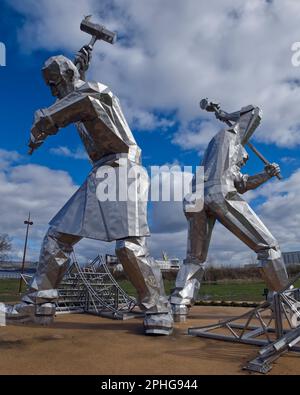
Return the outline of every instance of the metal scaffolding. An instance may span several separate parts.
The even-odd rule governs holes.
[[[189,328],[188,334],[201,337],[232,342],[261,346],[258,357],[247,363],[244,369],[261,373],[268,373],[272,368],[272,363],[284,353],[289,351],[300,352],[300,347],[295,345],[300,342],[300,288],[289,288],[300,277],[299,273],[282,291],[275,294],[272,302],[267,301],[255,308],[240,316],[220,322],[216,324],[200,327]]]
[[[110,272],[102,256],[97,256],[91,264],[81,267],[78,263],[73,252],[73,262],[59,287],[59,298],[56,304],[56,313],[88,313],[116,319],[126,319],[141,315],[141,313],[132,311],[136,305],[136,300],[128,295],[120,286],[116,281]]]

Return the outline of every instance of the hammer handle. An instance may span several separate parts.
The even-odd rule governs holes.
[[[97,37],[96,36],[92,36],[90,43],[89,42],[88,46],[90,49],[91,50],[92,50],[97,40]]]
[[[247,144],[248,146],[257,156],[265,165],[270,165],[270,163],[256,148],[252,143],[248,142]],[[275,176],[280,180],[284,179],[280,173]]]
[[[248,142],[247,143],[248,147],[258,156],[265,165],[269,165],[270,163],[256,148],[252,143]]]

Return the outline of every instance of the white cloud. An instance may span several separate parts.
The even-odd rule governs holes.
[[[36,0],[6,0],[24,16],[24,24],[19,33],[19,40],[23,50],[32,51],[40,49],[73,53],[90,38],[78,29],[83,14],[94,14],[95,20],[100,20],[109,28],[118,31],[121,40],[114,46],[97,42],[90,72],[90,77],[109,85],[121,99],[130,124],[139,129],[167,129],[174,125],[174,120],[179,121],[179,130],[173,137],[173,142],[185,149],[202,150],[218,128],[217,122],[201,111],[198,104],[200,99],[207,96],[220,101],[225,110],[233,111],[249,103],[260,105],[264,112],[264,120],[257,133],[257,140],[289,147],[300,145],[298,104],[300,100],[299,68],[291,66],[291,44],[299,39],[299,21],[300,3],[293,0],[280,1],[246,0],[209,1],[189,0],[125,0],[111,1],[81,0],[75,1],[67,0],[40,0],[37,5]],[[24,231],[23,220],[31,209],[35,224],[31,231],[31,237],[36,253],[48,221],[65,202],[76,187],[67,173],[53,170],[41,166],[16,164],[8,169],[7,166],[20,160],[19,153],[0,150],[1,229],[22,241]],[[256,208],[258,213],[280,242],[283,250],[299,249],[300,175],[299,169],[289,178],[280,183],[275,180],[256,191],[249,192],[245,197],[249,201],[260,196],[265,201]],[[180,203],[159,208],[158,204],[153,215],[155,231],[151,239],[152,252],[157,256],[165,249],[170,255],[184,256],[186,245],[185,221]],[[210,254],[211,261],[230,263],[247,262],[252,253],[221,226],[215,227]],[[113,248],[113,243],[108,245],[93,241],[85,241],[78,246],[78,255],[92,257],[100,249]],[[64,147],[59,147],[56,152],[70,157],[79,154]],[[15,247],[21,252],[22,242]]]
[[[299,70],[291,66],[290,45],[297,40],[299,4],[293,0],[266,2],[258,0],[220,2],[215,0],[209,2],[169,0],[164,1],[154,0],[150,2],[138,0],[110,2],[116,6],[112,12],[108,1],[100,2],[89,0],[74,1],[66,0],[40,1],[38,8],[33,0],[15,1],[10,3],[25,16],[25,23],[19,34],[20,43],[26,51],[41,49],[75,51],[89,38],[78,29],[83,14],[93,13],[110,28],[118,30],[125,38],[114,47],[104,44],[97,44],[91,71],[93,78],[108,84],[120,95],[126,107],[129,121],[139,129],[169,128],[173,122],[156,114],[174,110],[181,124],[179,131],[172,140],[185,149],[203,149],[215,131],[216,122],[209,121],[200,123],[196,120],[200,114],[198,103],[201,97],[210,96],[221,101],[226,109],[233,110],[240,106],[251,102],[262,106],[265,114],[265,120],[257,136],[261,141],[277,143],[284,146],[293,146],[299,143],[298,107],[290,103],[299,103],[300,91],[297,81]],[[76,188],[71,179],[66,173],[34,165],[20,165],[8,168],[9,163],[20,160],[19,153],[0,151],[0,158],[0,172],[1,212],[1,229],[22,241],[24,230],[23,221],[30,209],[35,223],[31,231],[31,239],[36,255],[48,221],[63,204]],[[266,201],[258,209],[260,215],[282,244],[283,249],[298,249],[299,233],[297,222],[299,210],[299,172],[295,172],[290,178],[281,183],[273,182],[248,196],[248,200],[261,195]],[[154,233],[151,239],[152,252],[157,255],[165,248],[170,254],[184,256],[186,245],[186,226],[181,203],[170,205],[161,202],[153,209]],[[210,254],[212,261],[238,263],[248,260],[249,250],[220,226],[215,227]],[[88,239],[78,246],[78,253],[81,258],[95,254],[108,246]],[[66,147],[58,147],[54,153],[77,158],[83,153],[77,151],[73,152]],[[17,253],[21,254],[22,242],[15,246]]]
[[[79,147],[75,150],[73,151],[67,147],[65,146],[60,146],[58,147],[52,148],[50,149],[50,153],[51,153],[58,156],[68,157],[74,159],[84,160],[88,159],[88,155],[87,154],[83,149],[84,148]]]
[[[207,260],[206,264],[212,264],[216,266],[225,265],[238,266],[251,263],[255,260],[255,254],[240,241],[221,225],[216,223],[213,233]],[[153,233],[149,241],[149,246],[152,254],[156,257],[161,257],[163,251],[167,252],[168,256],[184,258],[186,254],[187,236],[187,228],[185,223],[185,229],[177,232]],[[173,211],[174,215],[179,214],[179,207],[177,211]]]
[[[284,157],[283,157],[279,160],[283,163],[288,165],[295,164],[298,162],[298,159],[294,157],[286,156]]]
[[[22,161],[22,157],[14,152],[1,150],[0,157],[0,162],[3,157],[7,159],[5,168],[0,168],[0,193],[1,197],[0,214],[0,225],[1,233],[6,233],[13,237],[13,249],[12,256],[21,258],[25,233],[25,226],[23,222],[27,217],[30,210],[31,216],[34,223],[30,230],[30,239],[29,258],[37,259],[40,245],[49,221],[56,212],[66,201],[76,189],[70,176],[64,171],[53,170],[46,167],[30,164],[13,164],[15,156]]]
[[[8,167],[10,163],[17,163],[21,158],[20,154],[18,152],[14,151],[8,151],[1,149],[0,150],[0,170],[4,169]]]
[[[151,186],[152,226],[151,228],[152,234],[159,233],[162,237],[162,233],[169,234],[177,240],[177,233],[185,229],[186,227],[186,222],[183,210],[183,198],[189,191],[194,169],[181,168],[181,166],[175,162],[174,164],[165,164],[159,168],[159,172],[151,175]]]
[[[11,258],[17,260],[21,260],[23,253],[23,249],[25,234],[25,229],[24,220],[26,220],[30,211],[32,221],[35,223],[30,228],[28,249],[27,254],[27,259],[38,260],[39,252],[43,238],[48,228],[48,224],[51,219],[57,212],[68,200],[78,187],[73,181],[69,174],[64,171],[50,169],[44,166],[30,164],[14,163],[24,161],[23,157],[15,151],[8,151],[0,149],[0,167],[0,193],[1,197],[0,214],[0,232],[8,234],[12,239],[12,245]],[[113,253],[114,247],[114,243],[107,243],[99,241],[85,239],[81,241],[76,245],[75,250],[77,258],[81,262],[93,259],[100,254]]]
[[[113,242],[107,243],[109,242],[104,242],[96,240],[88,239],[84,239],[78,243],[75,248],[76,259],[80,262],[85,262],[93,260],[96,256],[101,255],[110,254],[114,254],[115,247],[115,243]]]
[[[300,232],[299,228],[300,214],[300,169],[298,169],[287,179],[278,182],[275,180],[269,183],[257,190],[256,197],[261,197],[265,200],[259,207],[257,211],[263,217],[266,224],[271,230],[282,246],[282,250],[300,250]]]
[[[13,237],[13,257],[21,259],[25,232],[24,222],[30,210],[34,224],[30,230],[29,258],[37,259],[43,236],[47,229],[49,221],[75,191],[77,187],[66,172],[30,164],[14,164],[14,157],[21,161],[22,157],[13,152],[0,150],[0,158],[11,158],[7,167],[0,169],[0,193],[1,197],[0,216],[0,225],[1,233],[7,233]],[[299,226],[300,216],[300,168],[287,179],[280,182],[275,180],[269,182],[260,188],[245,195],[249,201],[259,198],[263,198],[263,202],[257,206],[256,211],[280,243],[283,251],[299,250],[300,230]],[[153,233],[149,241],[151,252],[155,257],[161,256],[161,251],[166,251],[171,256],[184,257],[186,251],[187,225],[182,210],[182,202],[158,202],[152,205],[152,229]],[[214,229],[208,261],[217,264],[228,264],[237,265],[252,262],[254,256],[252,252],[218,223]],[[76,245],[76,253],[80,261],[92,259],[98,254],[113,253],[115,243],[107,243],[91,240],[85,240]]]
[[[192,122],[187,123],[187,129],[181,129],[174,135],[173,142],[179,145],[185,149],[196,149],[202,152],[202,150],[206,148],[207,145],[216,133],[218,126],[216,122],[208,121],[205,120],[201,122],[200,120]]]
[[[224,2],[213,0],[209,2],[194,0],[151,0],[113,0],[109,1],[83,0],[76,1],[40,0],[38,8],[35,0],[6,0],[25,17],[19,36],[21,45],[28,50],[46,49],[73,52],[88,40],[88,36],[78,29],[83,14],[91,14],[110,28],[118,31],[120,40],[114,47],[105,43],[96,43],[90,77],[109,85],[121,98],[128,117],[134,126],[147,129],[164,127],[156,113],[171,112],[180,123],[180,132],[173,141],[185,148],[194,142],[197,150],[206,143],[206,128],[189,131],[189,122],[201,116],[198,104],[200,98],[207,96],[220,100],[226,110],[232,111],[250,103],[261,106],[264,111],[264,121],[257,134],[257,140],[289,147],[300,145],[298,103],[300,99],[299,69],[291,65],[292,54],[291,49],[292,42],[299,41],[298,30],[298,17],[300,10],[300,3],[293,0],[280,1],[246,0],[228,0]]]
[[[169,256],[184,258],[186,254],[187,238],[187,222],[183,212],[183,202],[173,201],[168,202],[160,200],[161,201],[151,203],[152,208],[151,213],[151,230],[152,234],[149,240],[149,244],[152,254],[156,257],[161,256],[162,251],[166,251]],[[216,265],[240,265],[252,263],[254,258],[253,252],[221,225],[217,223],[214,229],[207,262]],[[157,184],[157,179],[159,176],[160,190],[164,186],[169,183],[169,176],[179,171],[172,164],[168,166],[171,172],[162,169],[158,175],[152,179],[152,183]],[[171,200],[174,196],[174,191],[181,191],[182,187],[182,182],[179,177],[171,178]],[[188,183],[191,181],[192,176],[190,172],[180,173],[179,174],[183,175]],[[248,196],[248,201],[258,196],[254,194]]]
[[[153,112],[148,111],[142,108],[135,107],[131,104],[125,104],[124,108],[127,108],[127,120],[129,124],[134,125],[135,129],[142,131],[147,131],[156,129],[160,131],[160,132],[168,130],[169,128],[173,126],[175,122],[171,120],[166,117],[157,115]]]
[[[89,0],[80,0],[75,2],[71,0],[66,0],[62,1],[56,0],[43,0],[39,2],[38,7],[35,0],[14,0],[12,1],[8,0],[8,3],[16,10],[26,17],[25,23],[18,33],[18,37],[23,51],[31,51],[41,49],[54,50],[61,48],[72,50],[76,50],[78,45],[83,44],[87,36],[79,30],[79,25],[82,18],[92,12],[94,2]]]
[[[279,182],[276,178],[268,182],[256,190],[250,191],[243,196],[251,205],[251,201],[260,198],[261,202],[255,208],[256,212],[280,244],[282,251],[287,251],[300,250],[300,230],[299,226],[300,218],[300,169],[298,169],[288,178]],[[154,206],[153,212],[154,226],[150,244],[154,253],[158,256],[163,251],[167,251],[169,255],[184,257],[186,252],[187,224],[182,212],[182,204],[158,202]],[[231,233],[221,225],[217,223],[214,229],[210,248],[209,252],[208,261],[218,265],[225,264],[238,265],[252,263],[255,258],[255,254]]]

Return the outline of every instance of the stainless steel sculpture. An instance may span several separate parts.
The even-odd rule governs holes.
[[[206,109],[214,111],[218,119],[228,122],[234,122],[231,126],[221,130],[210,142],[204,154],[202,162],[204,169],[204,196],[198,197],[198,206],[203,208],[194,212],[190,210],[190,201],[185,199],[184,206],[185,214],[188,221],[188,236],[187,255],[177,277],[175,288],[170,298],[175,320],[184,321],[190,307],[194,302],[199,290],[204,271],[205,264],[212,232],[216,219],[248,246],[257,253],[258,263],[261,274],[270,291],[279,291],[289,282],[286,270],[277,241],[247,203],[240,195],[259,186],[273,177],[279,175],[280,169],[276,163],[265,165],[265,172],[252,176],[241,173],[241,169],[248,159],[248,155],[244,147],[260,123],[262,114],[259,108],[251,105],[244,107],[239,111],[229,114],[221,110],[215,111],[216,104],[212,103]],[[192,192],[195,192],[196,185],[195,178],[192,184]]]
[[[50,107],[36,111],[29,144],[30,153],[42,145],[46,138],[57,133],[59,129],[71,124],[75,124],[93,167],[85,182],[52,220],[42,245],[38,267],[27,294],[22,299],[23,303],[15,308],[12,314],[21,316],[29,310],[38,322],[50,322],[55,312],[55,302],[58,296],[57,288],[70,264],[70,256],[74,245],[84,237],[107,241],[116,241],[116,254],[130,280],[137,290],[139,306],[146,314],[144,322],[145,334],[171,334],[173,321],[168,300],[165,295],[162,277],[159,269],[155,267],[153,258],[149,255],[145,237],[149,235],[147,220],[147,202],[139,200],[135,201],[109,201],[101,202],[97,199],[96,191],[99,181],[96,173],[102,166],[112,166],[118,174],[125,165],[128,169],[141,163],[141,151],[137,144],[122,112],[118,98],[105,85],[95,82],[86,82],[82,80],[90,62],[92,46],[97,39],[102,38],[103,26],[91,24],[86,18],[81,27],[86,31],[93,34],[92,42],[80,50],[75,59],[76,66],[71,60],[61,55],[52,57],[47,60],[42,71],[45,82],[50,88],[57,101]],[[142,185],[143,189],[148,189],[148,180],[145,176],[135,185]],[[106,31],[104,37],[113,42],[111,33]],[[133,182],[132,178],[127,180],[127,188],[132,187]]]

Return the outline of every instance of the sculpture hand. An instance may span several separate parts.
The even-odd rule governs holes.
[[[31,130],[30,139],[28,144],[29,148],[28,153],[30,155],[32,154],[34,150],[41,146],[46,137],[46,135],[45,133],[38,130],[36,126],[33,126]]]
[[[57,133],[58,129],[49,115],[47,115],[47,109],[43,109],[41,110],[37,110],[35,113],[35,118],[34,123],[31,130],[34,137],[39,138],[39,135],[42,134],[46,135],[55,134]],[[36,133],[37,135],[33,134]]]
[[[76,66],[78,63],[80,66],[80,71],[84,73],[85,72],[88,70],[89,65],[91,61],[92,55],[92,48],[88,45],[86,45],[82,47],[76,55],[74,64],[75,62]]]
[[[273,177],[278,176],[280,173],[280,167],[277,163],[273,163],[265,166],[265,171],[270,178]]]
[[[221,121],[224,122],[226,122],[228,119],[228,114],[225,112],[221,110],[217,111],[215,113],[216,118]]]

